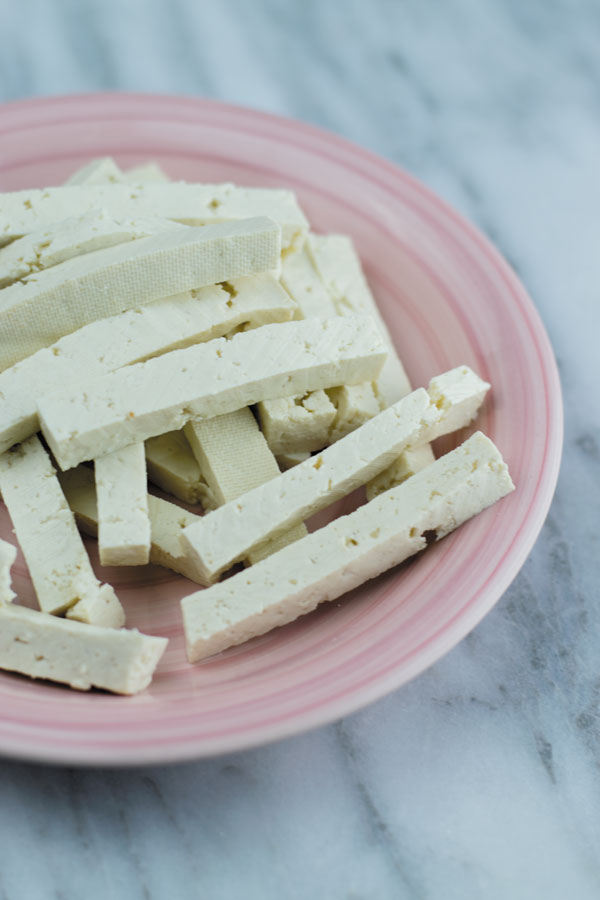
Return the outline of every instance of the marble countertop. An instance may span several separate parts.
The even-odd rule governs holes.
[[[556,497],[539,541],[516,581],[490,615],[448,656],[401,691],[334,725],[264,748],[199,763],[134,770],[79,770],[0,762],[0,900],[108,900],[324,898],[328,900],[565,900],[597,900],[600,894],[600,605],[598,599],[600,544],[600,411],[597,397],[600,260],[600,7],[595,0],[427,0],[423,2],[294,0],[169,0],[30,0],[3,8],[0,100],[77,91],[124,89],[206,95],[300,118],[343,134],[406,167],[463,212],[492,238],[515,268],[536,301],[557,353],[567,410],[564,459]]]

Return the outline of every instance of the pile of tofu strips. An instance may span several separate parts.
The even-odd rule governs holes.
[[[0,540],[0,668],[85,689],[96,687],[128,695],[148,687],[168,640],[126,628],[124,610],[113,588],[96,577],[79,531],[97,536],[101,566],[164,565],[198,585],[180,602],[189,663],[194,663],[293,620],[407,559],[514,489],[507,468],[494,444],[479,432],[436,461],[429,442],[472,422],[490,386],[465,365],[434,377],[427,388],[412,390],[348,237],[312,233],[293,191],[173,182],[153,163],[123,172],[110,158],[88,163],[62,186],[0,194],[0,489],[37,595],[39,611],[14,603],[10,574],[17,547]],[[368,502],[309,535],[304,521],[364,484]],[[148,480],[174,499],[167,501],[148,492]]]

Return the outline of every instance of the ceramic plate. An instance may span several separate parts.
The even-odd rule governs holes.
[[[476,425],[496,442],[508,463],[518,490],[416,559],[292,624],[194,667],[186,663],[178,600],[195,586],[162,568],[101,570],[92,540],[88,545],[99,576],[114,585],[126,608],[128,624],[171,641],[150,690],[130,699],[98,692],[84,693],[0,672],[0,751],[7,755],[54,762],[97,764],[132,764],[175,761],[239,749],[291,735],[341,717],[399,687],[445,654],[490,610],[518,572],[540,531],[555,487],[562,444],[562,412],[559,382],[551,347],[536,310],[517,278],[486,238],[426,188],[396,166],[330,134],[301,123],[207,101],[144,95],[93,95],[21,102],[0,107],[0,191],[60,184],[76,167],[93,157],[112,155],[123,167],[156,158],[172,178],[294,188],[315,230],[348,232],[355,241],[372,288],[414,385],[426,385],[432,375],[466,362],[494,386]],[[22,601],[33,604],[34,595],[21,554],[14,568],[14,584]],[[6,510],[0,503],[0,537],[13,538]],[[443,453],[468,436],[466,432],[435,445]],[[352,496],[335,511],[348,510],[358,501]]]

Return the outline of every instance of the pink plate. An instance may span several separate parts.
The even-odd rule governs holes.
[[[186,663],[178,600],[195,586],[161,568],[97,571],[114,585],[126,607],[129,625],[171,640],[151,688],[133,699],[94,692],[86,694],[8,674],[0,674],[0,751],[8,755],[61,763],[132,764],[176,761],[249,747],[332,721],[395,689],[439,659],[478,623],[507,588],[532,548],[548,510],[558,474],[562,441],[562,409],[559,381],[551,347],[535,308],[510,268],[481,234],[418,182],[397,167],[337,137],[301,123],[207,101],[143,95],[93,95],[20,102],[0,107],[0,191],[60,184],[72,170],[92,157],[113,155],[123,167],[156,158],[173,178],[294,187],[315,230],[348,232],[354,238],[371,285],[415,386],[426,384],[432,375],[465,362],[494,385],[477,425],[496,442],[508,463],[518,490],[418,558],[294,623],[195,667]],[[17,557],[14,581],[21,600],[32,603],[34,597],[22,556]],[[0,536],[12,539],[8,514],[0,507]],[[464,433],[436,448],[444,451],[464,439]]]

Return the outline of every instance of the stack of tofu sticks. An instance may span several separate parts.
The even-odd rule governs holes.
[[[428,387],[413,391],[369,288],[349,238],[314,234],[291,191],[170,182],[155,163],[124,172],[110,158],[89,163],[60,187],[0,194],[0,488],[38,598],[39,612],[14,603],[9,574],[16,548],[0,542],[0,667],[84,689],[92,686],[129,694],[147,687],[168,642],[125,628],[125,611],[111,586],[97,580],[77,528],[97,536],[101,566],[163,565],[207,588],[184,597],[182,608],[189,662],[197,661],[292,620],[420,551],[432,534],[439,538],[514,488],[495,445],[479,433],[436,462],[429,442],[472,422],[490,387],[465,365],[433,378]],[[367,504],[309,536],[303,521],[363,484],[367,489]],[[199,507],[194,512],[148,493],[148,480],[177,500]],[[238,562],[247,568],[216,584]]]

